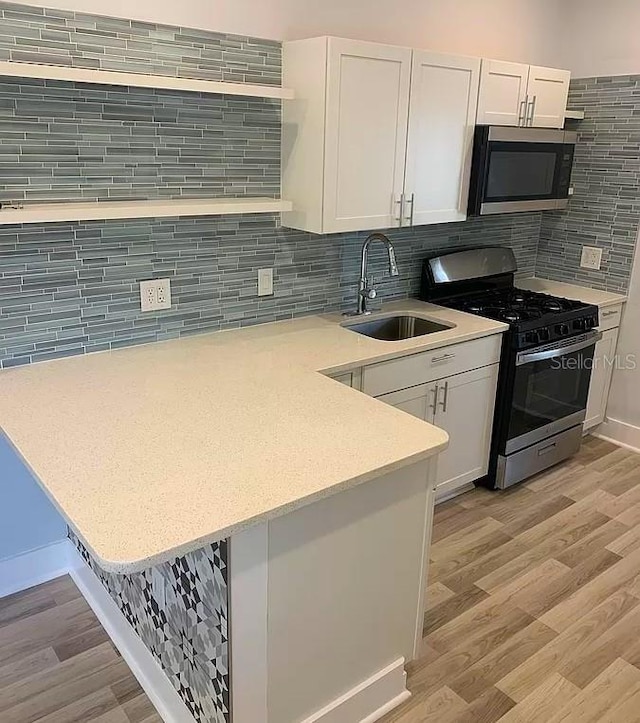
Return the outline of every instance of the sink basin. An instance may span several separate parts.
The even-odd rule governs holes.
[[[373,319],[358,323],[350,323],[344,327],[359,334],[384,341],[398,341],[446,330],[453,327],[419,317],[408,315],[403,315]]]

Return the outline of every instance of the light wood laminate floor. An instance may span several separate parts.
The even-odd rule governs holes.
[[[431,573],[423,655],[408,668],[411,699],[382,719],[382,723],[594,723],[640,723],[640,456],[590,437],[574,459],[509,491],[496,494],[480,488],[437,507],[431,556]],[[5,723],[161,723],[157,714],[69,577],[60,579],[0,601],[0,722]]]
[[[121,723],[163,723],[126,664],[119,655],[92,611],[70,578],[66,576],[0,600],[0,722],[5,723]]]
[[[588,438],[577,457],[505,493],[477,489],[436,508],[423,656],[408,666],[408,685],[414,695],[383,719],[383,723],[594,723],[633,723],[640,720],[640,456],[595,438]]]

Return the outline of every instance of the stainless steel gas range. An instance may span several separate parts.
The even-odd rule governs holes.
[[[504,489],[571,456],[580,446],[589,388],[594,348],[601,335],[595,328],[598,324],[598,308],[581,302],[518,289],[514,285],[514,275],[517,269],[515,258],[510,248],[489,247],[450,253],[423,262],[421,298],[434,303],[509,323],[509,329],[504,338],[498,387],[489,472],[485,482],[491,488]]]

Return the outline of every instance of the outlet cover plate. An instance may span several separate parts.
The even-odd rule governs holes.
[[[580,266],[588,269],[599,270],[601,265],[602,257],[602,249],[597,247],[583,246],[582,250]]]
[[[268,296],[273,295],[273,268],[258,269],[258,296]]]
[[[171,297],[170,278],[158,279],[144,281],[140,282],[141,311],[144,312],[156,311],[171,308]]]

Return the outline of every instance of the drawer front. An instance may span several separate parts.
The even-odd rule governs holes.
[[[607,306],[599,310],[599,330],[604,331],[608,329],[614,328],[619,326],[621,322],[622,310],[622,304],[612,306]]]
[[[502,335],[498,334],[472,341],[448,346],[426,352],[422,352],[398,359],[371,365],[364,368],[362,391],[372,397],[407,388],[480,367],[499,362],[501,349]]]

